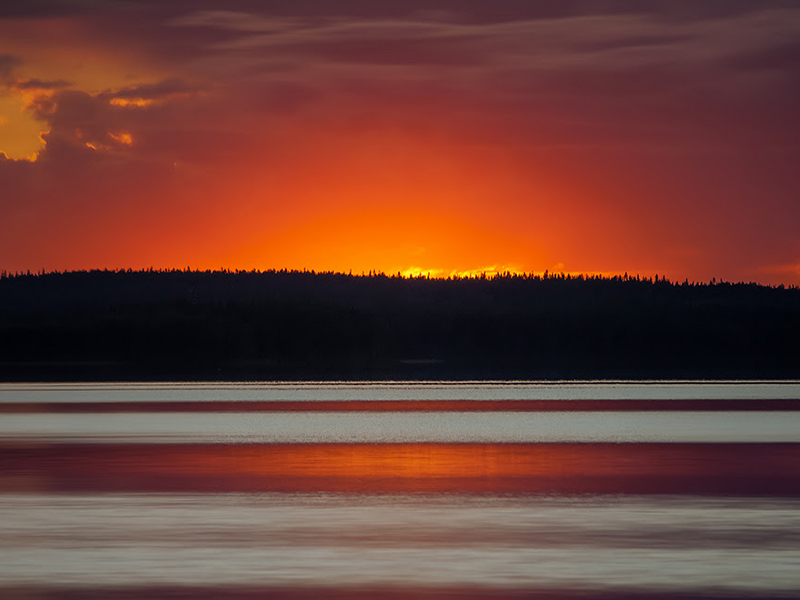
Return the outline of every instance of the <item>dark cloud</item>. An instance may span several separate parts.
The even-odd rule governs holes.
[[[109,94],[116,98],[152,100],[157,100],[176,95],[195,93],[200,90],[197,86],[193,86],[182,80],[177,78],[172,78],[153,84],[146,84],[133,87],[127,87]]]
[[[8,1],[0,3],[0,18],[42,18],[72,16],[76,16],[95,13],[124,2],[124,0],[27,0],[23,2]]]
[[[516,62],[527,59],[527,68],[558,68],[572,64],[593,62],[602,69],[613,68],[619,64],[688,63],[704,63],[729,56],[763,50],[795,38],[800,32],[800,10],[779,12],[762,10],[696,23],[674,23],[642,12],[575,16],[567,18],[531,19],[472,25],[414,18],[330,20],[316,21],[230,11],[193,12],[171,22],[174,29],[203,29],[224,30],[236,35],[226,42],[209,44],[202,51],[223,57],[227,52],[240,61],[248,55],[303,56],[322,61],[326,58],[351,62],[374,62],[378,64],[460,64],[503,60]]]
[[[247,118],[240,124],[236,113],[229,114],[220,109],[221,98],[176,93],[177,90],[191,89],[175,81],[127,89],[130,98],[140,99],[143,94],[162,101],[158,103],[132,106],[114,104],[112,100],[120,96],[104,92],[96,94],[66,89],[38,99],[30,106],[36,117],[50,128],[42,137],[46,144],[36,164],[49,164],[51,169],[63,169],[70,173],[79,171],[78,165],[100,163],[107,160],[166,164],[170,165],[177,161],[206,166],[221,162],[242,160],[256,143],[264,148],[265,142],[259,132],[252,130],[252,125]]]
[[[69,90],[58,93],[50,100],[35,106],[37,118],[47,122],[54,128],[71,127],[78,127],[91,129],[95,123],[101,122],[103,115],[110,111],[106,103],[97,102],[95,98],[86,92],[75,90]]]
[[[0,6],[0,18],[22,18],[41,17],[68,14],[73,12],[73,2],[56,0],[31,0],[27,2],[3,2]]]
[[[143,0],[123,16],[107,12],[101,21],[103,33],[152,52],[180,76],[154,83],[107,91],[82,107],[78,96],[59,95],[59,112],[46,97],[33,106],[36,116],[57,126],[63,114],[70,114],[71,126],[100,141],[109,127],[107,117],[132,123],[131,111],[109,106],[109,99],[165,101],[216,89],[200,111],[205,119],[218,120],[227,107],[211,105],[224,96],[230,107],[251,112],[254,118],[281,117],[303,111],[325,112],[330,122],[374,121],[404,119],[403,115],[442,111],[442,123],[473,120],[476,130],[494,122],[502,130],[530,131],[534,144],[543,138],[533,134],[546,130],[548,140],[563,136],[575,143],[613,144],[636,134],[649,145],[680,136],[697,141],[697,126],[711,113],[711,123],[731,123],[702,129],[704,139],[729,128],[742,140],[751,132],[778,128],[776,121],[758,109],[760,100],[768,107],[775,97],[752,73],[768,69],[790,69],[799,47],[784,40],[800,33],[800,11],[775,11],[791,4],[777,0],[709,2],[659,1],[530,1],[409,3],[333,2],[255,2],[231,0],[222,7],[217,1],[158,3]],[[170,106],[138,111],[141,118],[167,117]],[[67,82],[28,80],[17,85],[58,88]],[[198,125],[185,120],[185,137]]]
[[[36,78],[15,82],[13,85],[14,88],[20,90],[52,90],[70,87],[73,83],[63,80],[45,81]]]
[[[370,19],[434,17],[438,20],[474,24],[486,24],[535,19],[567,18],[585,16],[632,14],[652,15],[682,21],[728,17],[757,10],[797,8],[797,0],[702,0],[495,0],[491,2],[484,0],[407,0],[403,2],[377,2],[369,0],[296,0],[289,2],[282,0],[230,0],[223,5],[217,0],[177,0],[167,3],[156,0],[139,0],[140,4],[149,5],[174,15],[195,11],[208,10],[238,11],[264,15],[318,19],[323,18],[351,18]]]
[[[464,39],[449,38],[447,39],[376,39],[324,41],[284,46],[284,50],[326,61],[383,65],[436,65],[456,67],[476,64],[482,62],[483,56],[479,49],[475,48]]]
[[[667,46],[685,43],[692,39],[691,34],[670,34],[646,36],[642,35],[627,36],[623,34],[614,39],[598,40],[591,41],[583,45],[579,45],[579,48],[588,52],[600,52],[612,50],[633,49],[655,46]]]
[[[20,58],[14,55],[6,54],[0,54],[0,81],[7,82],[11,80],[11,76],[14,70],[22,64],[22,62]]]
[[[786,43],[781,43],[763,48],[757,48],[732,56],[725,61],[728,66],[746,71],[773,70],[790,71],[800,75],[800,41]]]
[[[146,10],[160,18],[180,15],[200,10],[249,12],[255,14],[309,18],[356,18],[375,19],[416,17],[422,15],[463,23],[483,24],[535,19],[564,18],[593,15],[644,14],[685,21],[728,17],[758,10],[797,8],[796,0],[718,0],[496,0],[489,2],[482,0],[409,0],[402,3],[357,0],[231,0],[222,3],[218,0],[139,0],[132,2],[125,0],[28,0],[24,2],[0,2],[0,18],[24,18],[95,15],[124,11],[128,16],[132,10]]]

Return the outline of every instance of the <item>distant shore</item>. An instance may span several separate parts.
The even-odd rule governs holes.
[[[515,275],[453,280],[299,272],[93,271],[0,277],[0,381],[304,380],[659,379],[800,379],[800,289],[729,283],[677,284],[661,279]]]

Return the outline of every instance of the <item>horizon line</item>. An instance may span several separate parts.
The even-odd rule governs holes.
[[[707,281],[690,280],[686,278],[681,282],[660,274],[648,275],[611,272],[585,272],[551,271],[547,268],[543,271],[499,270],[492,268],[461,271],[453,270],[447,274],[441,269],[418,270],[414,268],[390,273],[377,269],[355,273],[351,269],[347,271],[287,268],[245,269],[224,267],[202,269],[188,266],[184,268],[160,268],[150,267],[135,269],[129,267],[52,270],[41,269],[37,271],[28,270],[11,272],[0,268],[0,280],[78,274],[163,274],[248,275],[299,275],[347,277],[368,279],[377,278],[408,280],[461,281],[490,281],[496,279],[519,279],[533,281],[588,281],[633,282],[679,286],[755,286],[771,289],[800,289],[797,284],[768,284],[751,281],[729,281],[713,277]]]

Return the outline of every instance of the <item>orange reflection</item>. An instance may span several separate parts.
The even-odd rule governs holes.
[[[155,491],[299,491],[376,492],[388,491],[427,492],[535,493],[687,493],[800,495],[800,483],[796,476],[800,463],[800,446],[791,444],[321,444],[233,445],[74,445],[4,447],[1,452],[0,491],[24,491],[25,482],[40,490]]]

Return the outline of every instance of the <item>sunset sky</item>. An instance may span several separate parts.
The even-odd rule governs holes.
[[[660,274],[677,281],[718,279],[800,285],[800,1],[794,0],[449,0],[434,1],[286,0],[19,0],[0,3],[0,271],[106,268],[293,269],[449,274],[498,270]]]

